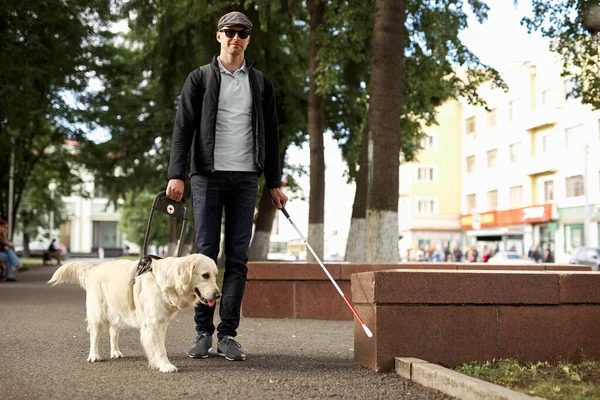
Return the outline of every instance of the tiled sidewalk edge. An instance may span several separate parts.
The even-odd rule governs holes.
[[[535,397],[511,390],[504,387],[471,377],[450,369],[439,366],[417,358],[405,357],[395,357],[395,370],[398,375],[427,387],[432,388],[444,393],[460,399],[479,400],[509,400],[542,399],[539,397]]]

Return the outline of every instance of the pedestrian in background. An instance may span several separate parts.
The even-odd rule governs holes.
[[[259,177],[263,172],[274,206],[278,209],[284,207],[288,198],[281,189],[281,174],[278,130],[274,89],[270,80],[254,67],[254,63],[245,59],[245,50],[250,42],[253,25],[247,16],[239,12],[230,12],[219,18],[215,37],[220,44],[220,55],[214,57],[211,63],[195,70],[188,75],[181,94],[173,131],[166,196],[179,202],[183,195],[188,155],[191,149],[191,192],[196,228],[196,251],[216,261],[219,251],[222,214],[225,210],[225,268],[220,305],[221,322],[217,328],[217,354],[231,360],[245,360],[246,356],[240,344],[235,339],[240,320],[240,310],[246,282],[248,256]],[[200,304],[195,308],[196,344],[188,353],[191,358],[206,358],[212,345],[212,336],[215,330],[213,322],[215,307]]]
[[[8,223],[4,220],[0,220],[0,262],[3,262],[6,266],[6,282],[17,282],[14,276],[14,271],[22,268],[21,263],[14,250],[13,244],[9,241],[7,237],[8,227]]]

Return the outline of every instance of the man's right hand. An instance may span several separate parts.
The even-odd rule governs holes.
[[[177,179],[171,179],[168,184],[166,191],[166,196],[169,198],[178,202],[182,199],[184,191],[184,181]]]

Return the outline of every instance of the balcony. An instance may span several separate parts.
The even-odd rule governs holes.
[[[544,107],[538,108],[527,113],[522,116],[523,125],[524,129],[529,131],[536,130],[546,127],[546,128],[555,125],[559,122],[562,112],[562,108],[554,106],[548,106]]]
[[[532,157],[526,162],[525,169],[527,175],[531,176],[548,174],[552,174],[558,170],[558,155],[545,154],[538,156]]]

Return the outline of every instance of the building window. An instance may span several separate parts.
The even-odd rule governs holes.
[[[432,214],[437,213],[437,202],[435,198],[417,198],[417,213],[422,214]]]
[[[576,88],[576,82],[575,78],[571,78],[564,80],[564,91],[565,99],[567,99],[570,95],[571,97],[573,96],[569,94]]]
[[[471,155],[473,156],[468,156],[466,159],[466,167],[467,173],[471,173],[475,172],[475,164],[476,158],[475,160],[475,155]]]
[[[510,101],[508,104],[508,118],[509,120],[513,120],[513,113],[514,105],[514,101]]]
[[[487,167],[490,168],[494,168],[496,167],[497,155],[497,149],[495,149],[487,151]]]
[[[543,145],[543,149],[542,149],[544,154],[549,154],[553,152],[555,148],[555,136],[552,134],[548,134],[542,137],[543,142],[542,145]]]
[[[497,190],[487,191],[487,206],[488,210],[496,210],[498,207],[498,192]]]
[[[544,198],[546,203],[554,200],[554,181],[552,180],[553,181],[548,181],[544,182]]]
[[[517,162],[521,159],[522,149],[522,142],[517,142],[510,145],[510,159],[511,163],[515,163]]]
[[[512,208],[516,208],[521,207],[523,202],[522,199],[522,191],[523,187],[521,186],[514,186],[510,188],[510,207]]]
[[[433,133],[428,133],[425,137],[421,139],[421,147],[425,150],[430,150],[437,151],[438,148],[437,143],[437,134]]]
[[[467,213],[471,213],[475,211],[476,209],[476,194],[468,194],[467,197]]]
[[[542,92],[542,104],[545,108],[546,107],[553,105],[554,101],[553,100],[553,93],[552,89],[547,89]]]
[[[566,178],[566,197],[570,198],[573,197],[584,196],[583,178],[582,174],[581,175],[573,176]]]
[[[497,108],[492,108],[487,114],[487,126],[490,127],[496,126],[497,122]]]
[[[470,134],[474,134],[476,131],[476,119],[474,116],[466,119],[466,131],[467,135]]]
[[[579,125],[575,126],[565,129],[566,149],[571,150],[579,150],[583,149],[585,134],[583,127],[583,123]]]
[[[417,170],[417,181],[420,182],[424,182],[428,183],[435,182],[437,177],[436,174],[435,168],[431,167],[419,167]]]
[[[567,253],[572,252],[575,248],[584,245],[584,224],[571,224],[569,225],[565,225],[565,244],[564,248]]]
[[[105,192],[103,188],[100,184],[96,183],[94,185],[94,198],[102,198],[106,197]]]

